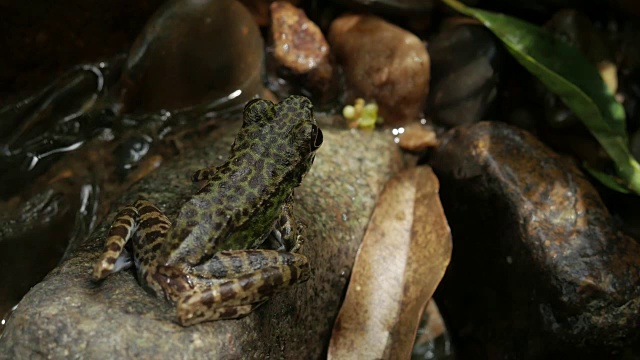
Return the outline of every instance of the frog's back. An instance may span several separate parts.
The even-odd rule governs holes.
[[[259,141],[253,141],[239,147],[237,142],[234,147],[235,152],[228,162],[221,166],[202,189],[183,205],[177,217],[168,238],[169,251],[174,259],[181,258],[189,259],[191,249],[207,249],[207,257],[220,250],[251,248],[257,247],[268,234],[280,213],[282,205],[293,189],[282,178],[288,174],[279,171],[282,166],[274,160],[273,151],[284,151],[276,146],[268,146]],[[199,263],[200,259],[193,259],[193,264]]]
[[[315,125],[309,99],[291,96],[277,106],[266,100],[256,100],[245,106],[245,120],[232,147],[228,161],[217,169],[204,187],[183,206],[168,237],[166,252],[169,264],[179,259],[194,264],[220,250],[251,248],[259,246],[272,229],[281,212],[282,207],[312,162],[311,138],[301,136],[303,129],[307,136]]]

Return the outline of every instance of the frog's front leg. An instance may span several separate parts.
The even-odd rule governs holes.
[[[276,241],[272,242],[271,248],[281,251],[288,251],[294,253],[298,252],[303,244],[304,240],[301,234],[300,228],[297,224],[293,215],[293,193],[282,206],[281,214],[272,231],[271,238]]]
[[[248,314],[275,294],[285,290],[293,285],[308,280],[311,272],[307,258],[300,254],[259,249],[257,250],[235,250],[216,253],[212,258],[202,265],[189,269],[187,276],[190,287],[170,290],[174,295],[179,322],[184,326],[212,320],[240,318]],[[159,273],[171,279],[173,267],[159,268]],[[173,282],[166,282],[170,287]]]

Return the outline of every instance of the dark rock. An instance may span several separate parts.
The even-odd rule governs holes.
[[[29,185],[32,180],[43,173],[66,153],[73,151],[95,136],[100,129],[111,125],[112,116],[103,116],[103,110],[108,110],[109,104],[103,101],[110,88],[116,86],[124,61],[124,56],[118,56],[109,60],[92,64],[78,65],[33,94],[17,102],[6,106],[0,109],[0,185],[0,198],[7,198],[16,194],[25,186]]]
[[[90,358],[139,358],[143,359],[208,358],[320,358],[325,351],[357,250],[375,203],[377,194],[402,163],[398,150],[388,136],[381,133],[338,132],[323,128],[324,142],[316,157],[314,166],[295,193],[295,213],[299,221],[306,226],[303,253],[309,257],[313,272],[310,280],[274,297],[250,315],[240,320],[210,322],[184,328],[177,325],[175,308],[166,302],[147,293],[139,286],[132,271],[114,274],[98,285],[89,280],[91,269],[101,249],[113,212],[89,238],[72,247],[65,261],[24,297],[10,319],[0,341],[0,358],[36,358],[44,355],[54,359],[80,355]],[[132,203],[139,195],[150,199],[170,214],[174,213],[185,195],[196,190],[190,181],[190,173],[203,166],[221,163],[233,141],[229,132],[223,140],[206,139],[178,159],[172,160],[137,183],[117,205]]]
[[[501,66],[504,56],[502,48],[495,36],[483,26],[472,24],[461,24],[446,28],[432,39],[428,44],[428,48],[432,63],[432,76],[427,107],[427,113],[434,121],[448,126],[452,126],[473,123],[481,120],[495,99]]]
[[[0,59],[0,107],[12,102],[18,98],[35,90],[51,79],[62,74],[77,64],[92,62],[111,57],[116,54],[126,51],[142,28],[146,20],[164,0],[148,0],[132,2],[125,0],[103,1],[63,0],[55,3],[45,0],[22,1],[18,0],[5,0],[0,3],[0,12],[2,16],[0,23],[0,48],[5,50]]]
[[[429,12],[433,9],[435,1],[431,0],[339,0],[335,1],[359,10],[374,11],[394,15],[414,15],[418,13],[422,15]]]
[[[172,110],[202,104],[224,104],[228,102],[239,103],[246,101],[262,91],[261,80],[263,57],[263,42],[258,28],[248,10],[240,3],[234,0],[188,0],[167,2],[154,14],[132,46],[123,75],[123,101],[126,112],[145,112],[161,110]]]
[[[455,128],[445,135],[431,163],[441,182],[441,199],[453,232],[454,250],[451,264],[435,296],[463,352],[473,358],[557,358],[562,355],[583,358],[609,358],[631,344],[637,344],[640,319],[640,245],[614,228],[612,219],[596,191],[574,164],[557,155],[525,131],[500,123],[481,122],[472,126]]]
[[[256,22],[260,27],[269,25],[271,19],[270,12],[270,5],[276,1],[272,0],[238,0],[245,5],[252,14]],[[286,2],[290,3],[297,6],[301,1],[297,0],[287,0]]]
[[[348,99],[353,100],[358,97],[364,98],[367,102],[374,101],[379,105],[379,113],[384,119],[386,124],[401,124],[418,118],[429,91],[430,65],[429,55],[420,39],[411,33],[373,15],[344,15],[333,21],[328,35],[330,43],[339,63],[343,67],[347,83]]]

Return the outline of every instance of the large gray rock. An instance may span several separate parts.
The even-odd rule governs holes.
[[[70,251],[68,258],[25,296],[10,319],[0,341],[0,358],[66,358],[81,355],[86,358],[137,358],[141,359],[212,358],[319,358],[324,353],[357,250],[379,191],[390,176],[403,164],[395,146],[386,135],[379,133],[366,134],[324,129],[324,143],[318,152],[313,168],[296,192],[296,215],[306,226],[306,242],[302,252],[310,258],[312,275],[309,281],[274,297],[256,311],[243,319],[212,322],[184,328],[175,323],[175,309],[163,300],[148,294],[140,287],[131,271],[114,274],[98,285],[89,280],[92,265],[99,253],[112,213],[93,235]],[[142,194],[171,215],[182,202],[184,195],[192,193],[194,188],[189,179],[191,172],[206,165],[222,163],[233,140],[229,135],[213,144],[192,149],[138,182],[117,205],[128,204]]]

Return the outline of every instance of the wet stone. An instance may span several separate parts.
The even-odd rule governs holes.
[[[186,0],[165,3],[150,19],[130,50],[122,79],[124,88],[122,99],[127,112],[146,112],[178,109],[203,104],[220,106],[229,102],[236,104],[246,101],[262,91],[261,80],[263,57],[263,43],[259,29],[249,11],[236,0]]]
[[[379,114],[383,117],[386,124],[400,124],[413,120],[417,120],[429,91],[430,61],[424,44],[413,34],[378,17],[370,15],[343,15],[332,22],[328,37],[338,62],[343,68],[347,82],[348,97],[352,103],[355,98],[362,97],[368,102],[375,101],[379,106]]]
[[[300,86],[316,98],[322,99],[335,95],[337,91],[337,82],[334,76],[334,68],[330,58],[330,47],[320,29],[315,23],[308,19],[304,11],[287,2],[277,1],[270,4],[271,16],[271,38],[273,49],[273,57],[277,67],[276,72],[285,79]]]
[[[342,3],[353,8],[368,11],[375,11],[392,15],[415,15],[416,13],[422,15],[429,12],[433,9],[435,1],[431,0],[338,0],[337,2]]]
[[[454,251],[451,264],[435,296],[458,342],[460,352],[474,358],[481,357],[526,359],[565,356],[585,358],[607,358],[638,341],[637,325],[640,321],[640,247],[636,241],[614,228],[612,219],[594,188],[575,165],[553,152],[528,133],[502,123],[481,122],[471,126],[454,128],[441,138],[441,146],[430,161],[441,182],[441,199],[453,233]]]
[[[500,69],[503,57],[501,46],[489,30],[480,25],[472,24],[462,24],[449,27],[435,36],[428,45],[432,66],[431,88],[427,104],[427,114],[436,122],[449,126],[453,126],[472,123],[480,121],[493,102],[496,96]]]

